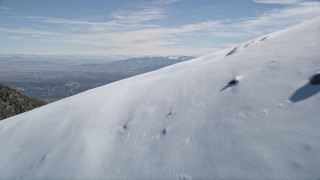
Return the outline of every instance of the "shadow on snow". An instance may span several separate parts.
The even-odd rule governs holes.
[[[312,96],[316,95],[320,90],[320,86],[318,85],[312,85],[309,83],[300,88],[291,96],[289,100],[294,103],[297,102],[310,98]]]

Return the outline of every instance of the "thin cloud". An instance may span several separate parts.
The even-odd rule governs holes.
[[[19,34],[20,35],[24,35],[24,37],[27,37],[31,35],[35,35],[52,36],[56,36],[61,35],[61,34],[54,32],[51,31],[37,30],[33,28],[14,28],[0,27],[0,32],[11,35]]]
[[[132,8],[141,8],[141,9],[149,7],[153,8],[156,7],[162,7],[176,3],[183,1],[181,0],[157,0],[155,1],[149,1],[134,3],[127,4],[127,7]]]
[[[314,2],[312,3],[302,3],[298,5],[280,9],[275,9],[265,13],[261,16],[249,19],[236,24],[236,27],[251,32],[263,29],[267,30],[270,29],[279,29],[284,27],[290,25],[300,22],[306,19],[310,19],[311,18],[320,16],[320,2]]]
[[[29,40],[31,35],[36,41],[59,42],[63,44],[82,45],[89,48],[86,53],[105,55],[192,55],[197,55],[206,54],[221,49],[218,47],[228,46],[231,41],[225,42],[225,44],[215,44],[215,40],[221,38],[233,40],[238,37],[253,38],[260,35],[281,29],[287,26],[292,25],[307,19],[320,16],[320,2],[312,2],[300,1],[294,5],[292,0],[292,5],[278,9],[274,9],[258,16],[244,19],[238,19],[233,21],[215,20],[210,20],[197,23],[193,23],[172,27],[161,25],[155,22],[164,20],[169,17],[165,9],[150,3],[146,5],[117,11],[111,13],[108,21],[100,21],[57,18],[40,16],[12,14],[31,23],[31,27],[15,28],[10,28],[0,27],[0,31],[12,37],[20,37],[20,41],[24,39]],[[179,2],[174,0],[160,1],[162,4]],[[206,37],[206,41],[201,40],[197,40],[197,37]],[[186,43],[186,39],[191,39],[193,43]],[[255,0],[261,3],[263,0]]]
[[[49,30],[63,33],[68,34],[72,34],[72,33],[67,31],[54,28],[42,25],[38,24],[34,24],[34,26],[40,27],[40,28]]]
[[[154,3],[159,4],[165,4],[166,5],[176,3],[182,1],[180,0],[159,0]]]
[[[10,8],[6,8],[6,7],[0,7],[0,10],[12,10]],[[1,3],[0,4],[1,5]],[[1,2],[1,1],[0,1]]]
[[[295,4],[306,0],[251,0],[256,3],[271,4]]]
[[[166,11],[161,8],[147,8],[138,11],[132,12],[121,11],[115,12],[111,15],[114,19],[124,23],[139,23],[154,20],[166,19],[165,12]]]
[[[139,29],[156,27],[157,26],[148,22],[158,20],[162,20],[166,18],[165,11],[161,8],[144,8],[146,9],[141,9],[134,11],[125,10],[113,12],[111,15],[112,20],[106,21],[92,21],[76,20],[39,16],[28,15],[23,18],[37,20],[43,23],[58,24],[70,26],[79,26],[85,28],[89,31],[99,32],[106,31],[119,31]]]

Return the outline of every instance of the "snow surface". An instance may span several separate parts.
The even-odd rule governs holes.
[[[315,179],[320,177],[320,86],[308,85],[309,79],[320,70],[320,17],[288,29],[261,37],[238,46],[232,55],[226,56],[233,48],[155,71],[90,90],[0,122],[0,178],[24,178],[28,179],[43,178],[160,178],[185,179],[198,178],[240,178]],[[236,85],[225,88],[231,80],[235,78],[240,81]]]

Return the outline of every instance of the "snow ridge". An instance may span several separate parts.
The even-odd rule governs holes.
[[[320,140],[319,127],[320,86],[310,84],[310,78],[319,71],[320,63],[320,17],[303,23],[288,29],[255,39],[235,48],[215,53],[138,76],[130,78],[90,90],[0,122],[0,179],[15,178],[38,179],[103,178],[108,179],[117,178],[148,179],[152,178],[189,179],[209,178],[282,179],[315,179],[320,177]]]

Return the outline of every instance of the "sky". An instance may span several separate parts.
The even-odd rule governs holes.
[[[0,54],[27,54],[50,55],[79,55],[102,56],[160,56],[183,55],[198,56],[214,52],[234,45],[287,27],[312,18],[320,16],[320,0],[152,0],[141,1],[137,0],[0,0]]]

